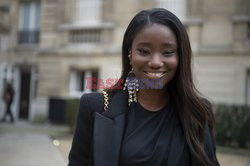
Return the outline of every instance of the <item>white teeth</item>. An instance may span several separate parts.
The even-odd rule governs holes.
[[[162,77],[164,73],[162,72],[154,73],[156,72],[152,73],[154,72],[145,72],[151,77],[158,78]]]

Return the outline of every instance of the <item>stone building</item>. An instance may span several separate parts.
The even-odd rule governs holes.
[[[131,18],[139,11],[144,8],[163,7],[175,13],[184,23],[190,36],[194,57],[194,68],[195,82],[202,93],[216,103],[250,104],[250,0],[135,0],[20,0],[0,0],[0,96],[6,82],[12,81],[15,87],[15,100],[13,107],[15,117],[32,120],[38,117],[47,116],[48,110],[48,102],[50,97],[59,97],[63,98],[78,97],[83,93],[92,91],[86,87],[86,77],[95,77],[104,79],[111,78],[119,78],[121,71],[121,45],[124,32]],[[0,117],[3,111],[4,104],[0,100]]]

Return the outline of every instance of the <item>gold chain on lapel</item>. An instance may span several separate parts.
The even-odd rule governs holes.
[[[104,98],[104,110],[106,111],[108,107],[109,102],[108,101],[109,97],[108,99],[108,93],[106,91],[102,91]]]

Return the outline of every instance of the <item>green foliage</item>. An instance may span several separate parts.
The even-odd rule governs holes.
[[[73,132],[75,128],[75,125],[78,111],[80,100],[78,99],[66,99],[65,102],[66,103],[65,110],[65,119],[67,124],[69,125],[71,132]]]
[[[245,148],[249,148],[250,140],[250,107],[245,106],[231,105],[223,105],[221,104],[216,107],[215,113],[216,123],[216,140],[218,145]]]
[[[32,122],[32,123],[37,124],[45,124],[47,121],[47,117],[45,116],[40,115],[36,115]]]

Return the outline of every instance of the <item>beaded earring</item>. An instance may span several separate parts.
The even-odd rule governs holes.
[[[129,107],[130,106],[132,102],[137,102],[137,93],[139,90],[139,85],[138,80],[137,80],[133,70],[133,67],[132,70],[128,73],[124,86],[123,90],[126,90],[127,89],[129,94],[128,103]],[[128,56],[130,60],[131,56],[131,55],[129,54]]]

